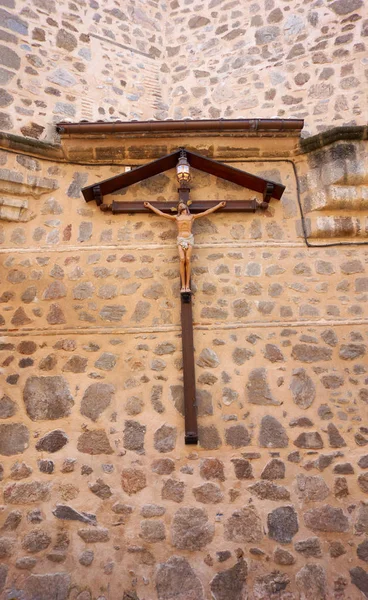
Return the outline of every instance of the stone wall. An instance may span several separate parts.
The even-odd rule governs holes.
[[[231,164],[287,185],[282,202],[272,201],[268,211],[254,215],[216,214],[197,222],[193,267],[195,342],[200,446],[184,446],[182,373],[177,258],[174,225],[153,215],[112,216],[83,201],[79,188],[122,171],[123,166],[75,165],[3,151],[1,176],[8,186],[5,196],[26,194],[33,218],[25,223],[3,222],[1,232],[2,291],[1,308],[3,390],[0,401],[0,438],[2,511],[0,517],[0,598],[32,600],[210,600],[358,600],[368,596],[367,550],[368,508],[367,350],[368,334],[366,311],[368,284],[366,246],[307,249],[301,236],[295,163],[304,207],[318,209],[307,200],[308,174],[318,162],[318,152],[291,158],[232,159]],[[169,171],[117,195],[117,199],[171,199],[177,195],[174,174]],[[254,193],[194,171],[192,198],[252,198]],[[125,142],[138,161],[147,162],[157,149],[157,139]],[[339,180],[333,145],[325,149],[325,184]],[[209,146],[219,159],[229,150],[229,141],[221,139],[222,154],[208,141],[179,140],[200,151]],[[266,140],[238,138],[231,151],[245,154]],[[160,140],[161,148],[178,145],[178,140]],[[280,152],[284,141],[274,140]]]
[[[250,118],[291,117],[306,118],[305,136],[336,126],[365,124],[368,107],[366,94],[367,78],[367,51],[365,41],[368,31],[362,0],[337,0],[312,4],[294,0],[280,4],[270,0],[260,3],[248,0],[241,3],[211,0],[198,3],[173,0],[169,2],[130,0],[122,6],[106,1],[2,0],[0,13],[0,130],[38,139],[55,139],[54,123],[63,120],[106,120],[186,118]]]
[[[52,140],[55,136],[55,123],[62,120],[122,120],[151,118],[156,108],[161,108],[161,89],[158,83],[159,59],[162,52],[162,39],[163,19],[156,0],[124,2],[124,8],[118,7],[119,3],[77,0],[72,2],[48,0],[2,0],[0,9],[0,83],[4,88],[0,96],[0,130],[20,134],[27,137]]]
[[[173,100],[170,106],[170,116],[177,118],[188,116],[195,118],[210,117],[214,118],[263,117],[305,118],[304,136],[318,132],[332,126],[366,124],[367,98],[365,93],[367,73],[365,38],[368,34],[366,17],[363,0],[341,0],[313,3],[296,0],[289,2],[263,1],[229,2],[218,0],[207,0],[200,4],[190,2],[187,10],[183,13],[181,0],[172,0],[173,11],[167,26],[168,75],[169,93]]]

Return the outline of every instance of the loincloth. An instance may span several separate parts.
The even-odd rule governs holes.
[[[183,250],[187,250],[189,247],[193,247],[194,245],[194,237],[192,233],[191,235],[187,237],[183,237],[179,236],[177,238],[177,245],[181,247]]]

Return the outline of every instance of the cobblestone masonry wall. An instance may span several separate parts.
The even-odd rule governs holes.
[[[159,60],[163,46],[162,29],[164,22],[156,0],[130,1],[124,3],[90,0],[78,0],[71,2],[64,0],[2,0],[0,7],[0,85],[4,88],[0,96],[0,130],[9,131],[38,139],[53,139],[55,135],[55,123],[62,120],[133,119],[152,118],[155,109],[161,106],[161,92],[158,82]]]
[[[367,335],[368,253],[364,246],[307,250],[299,234],[296,183],[292,164],[284,161],[240,162],[237,166],[283,182],[287,187],[283,201],[260,215],[217,214],[198,222],[193,260],[195,341],[200,446],[186,448],[183,442],[183,400],[177,258],[172,224],[150,215],[110,216],[80,198],[80,187],[121,171],[121,167],[79,167],[2,153],[2,178],[19,187],[37,181],[38,196],[29,198],[29,209],[36,215],[27,223],[3,223],[1,231],[1,309],[3,390],[0,399],[1,512],[0,517],[0,597],[4,600],[118,600],[358,600],[368,596],[368,518]],[[119,198],[170,199],[177,188],[171,171],[131,189]],[[236,187],[197,172],[193,174],[193,197],[244,198]],[[332,149],[324,172],[338,172]]]
[[[92,0],[59,1],[49,0],[1,0],[0,12],[0,130],[39,139],[54,139],[54,122],[66,119],[76,120],[159,119],[252,117],[256,118],[287,117],[306,118],[305,136],[335,126],[365,124],[367,111],[367,42],[368,26],[363,0],[339,0],[315,2],[276,2],[272,0],[233,2],[222,0],[206,0],[200,2],[172,0],[168,2],[132,0],[124,3]]]
[[[199,118],[206,116],[231,118],[241,115],[249,117],[292,117],[304,118],[306,122],[304,136],[333,126],[366,123],[367,99],[365,91],[367,78],[367,50],[365,42],[368,22],[363,0],[344,0],[313,2],[264,0],[259,2],[207,0],[199,4],[188,2],[188,12],[183,14],[181,0],[172,0],[173,11],[167,26],[167,52],[171,59],[167,65],[169,92],[172,101],[169,114],[178,119],[188,115]]]

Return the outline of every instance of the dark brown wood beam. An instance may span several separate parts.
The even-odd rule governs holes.
[[[170,169],[176,167],[177,162],[180,154],[180,150],[174,152],[161,158],[108,179],[101,181],[98,185],[102,196],[113,193],[119,190],[139,182]],[[86,201],[88,202],[95,199],[93,191],[94,188],[97,184],[93,184],[82,189],[82,193]]]
[[[185,432],[185,444],[198,444],[198,439],[197,411],[196,400],[195,366],[194,359],[193,324],[192,313],[192,295],[189,293],[181,293],[181,314],[182,336],[183,369],[184,389]]]
[[[258,192],[264,194],[268,184],[273,184],[272,194],[275,199],[280,199],[286,186],[272,182],[231,166],[208,158],[190,151],[187,151],[188,162],[192,167],[241,186]]]
[[[264,202],[268,204],[275,193],[275,186],[276,184],[269,182],[268,181],[265,188],[263,191],[263,196]]]

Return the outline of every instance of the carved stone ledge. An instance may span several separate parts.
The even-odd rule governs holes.
[[[29,210],[28,205],[28,200],[8,197],[2,197],[0,200],[0,220],[6,221],[19,222],[26,222],[32,220],[36,216],[33,212]]]
[[[309,206],[306,205],[307,212],[322,211],[330,210],[331,211],[339,211],[339,210],[359,212],[368,210],[368,186],[364,185],[359,186],[349,185],[331,185],[322,189],[318,189],[313,195]]]
[[[37,198],[44,194],[53,191],[59,187],[59,184],[57,180],[37,176],[28,174],[26,179],[21,172],[8,169],[0,169],[0,193],[21,196],[25,195]]]
[[[26,222],[33,219],[35,215],[29,208],[29,199],[33,198],[37,199],[43,195],[51,192],[58,188],[59,184],[57,180],[37,176],[29,174],[25,176],[20,171],[3,168],[0,172],[0,220],[15,222]]]
[[[305,138],[300,140],[300,149],[301,153],[309,153],[334,143],[335,142],[344,140],[348,141],[355,140],[368,140],[368,127],[364,126],[342,126],[340,127],[336,127],[326,131],[307,138]]]
[[[323,239],[334,238],[362,238],[366,239],[368,236],[368,217],[363,215],[359,217],[352,216],[332,215],[328,216],[315,216],[305,219],[305,223],[307,235],[310,238],[319,238]]]

